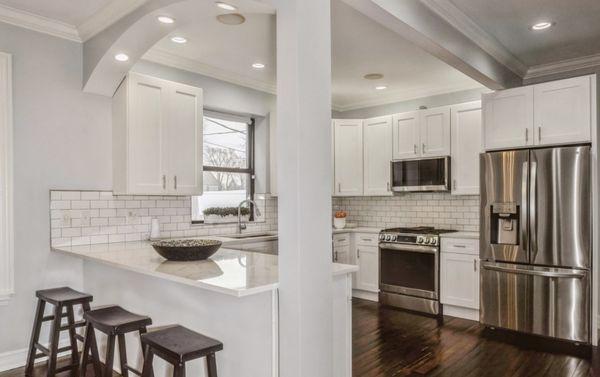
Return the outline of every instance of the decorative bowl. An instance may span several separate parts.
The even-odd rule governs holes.
[[[181,239],[179,240],[162,240],[153,242],[152,245],[156,252],[165,258],[172,261],[188,261],[203,260],[208,258],[214,254],[221,247],[222,243],[221,241],[206,239]]]

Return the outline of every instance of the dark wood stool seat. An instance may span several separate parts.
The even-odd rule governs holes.
[[[155,331],[142,335],[142,343],[146,352],[142,376],[151,376],[153,372],[152,365],[153,356],[156,355],[168,362],[174,365],[174,377],[181,377],[185,376],[185,362],[203,357],[207,357],[208,377],[217,377],[215,353],[223,349],[223,344],[219,341],[196,332],[179,325],[173,326]]]
[[[93,299],[92,295],[74,290],[68,287],[55,288],[35,291],[38,302],[30,342],[25,373],[26,377],[32,375],[35,359],[48,356],[48,376],[52,377],[61,372],[69,370],[73,373],[80,366],[79,362],[77,341],[83,341],[83,337],[76,332],[77,328],[85,326],[85,320],[75,322],[74,306],[81,305],[84,313],[90,310],[90,303]],[[50,346],[47,348],[38,342],[43,323],[51,320]],[[71,364],[57,368],[57,354],[71,350]],[[69,331],[70,346],[58,348],[61,331]],[[54,313],[44,317],[46,303],[54,306]],[[62,323],[63,317],[67,319],[66,324]]]
[[[101,373],[96,372],[96,377],[106,376],[111,377],[113,372],[115,342],[118,338],[119,350],[119,356],[121,367],[121,376],[128,377],[130,372],[141,376],[141,373],[127,364],[125,334],[131,332],[138,332],[140,337],[147,332],[147,326],[151,325],[152,321],[150,317],[133,313],[126,310],[119,306],[108,306],[89,311],[84,314],[84,318],[87,322],[86,335],[84,345],[82,365],[87,363],[88,350],[97,347],[94,332],[98,330],[108,335],[104,371]],[[85,368],[81,368],[81,376],[85,376]]]

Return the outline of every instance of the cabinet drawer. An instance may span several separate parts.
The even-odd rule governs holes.
[[[357,245],[366,246],[378,246],[378,235],[376,234],[366,233],[362,234],[358,233],[360,234],[356,234],[356,243]]]
[[[350,243],[350,233],[343,233],[341,234],[334,234],[333,237],[333,243],[334,247],[336,246],[349,245]]]
[[[446,238],[442,238],[441,243],[441,251],[446,252],[477,255],[479,254],[479,239],[462,239]]]

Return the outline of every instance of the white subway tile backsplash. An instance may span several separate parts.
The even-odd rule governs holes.
[[[113,195],[111,191],[63,191],[51,190],[50,195],[50,207],[51,241],[53,246],[66,246],[146,240],[149,236],[152,218],[158,218],[161,228],[161,237],[193,237],[235,233],[237,224],[191,225],[191,197]],[[262,218],[266,221],[248,224],[249,231],[271,231],[277,229],[277,199],[266,199]],[[385,211],[383,203],[380,210]]]

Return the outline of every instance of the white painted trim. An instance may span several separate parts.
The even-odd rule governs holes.
[[[220,68],[205,64],[195,60],[175,55],[160,49],[154,48],[146,53],[142,58],[144,60],[168,66],[211,77],[216,79],[267,93],[276,94],[276,87],[275,83],[270,83],[258,80],[224,70]]]
[[[422,3],[439,16],[445,20],[474,43],[502,64],[519,76],[523,76],[527,71],[527,66],[523,63],[505,47],[492,35],[487,32],[459,9],[449,0],[421,0]]]
[[[444,304],[443,307],[443,312],[444,316],[448,316],[476,321],[480,322],[479,321],[479,310],[477,309],[468,308],[450,305]]]
[[[353,289],[352,292],[352,297],[371,301],[378,302],[378,293],[365,291],[363,290]]]
[[[147,2],[149,0],[130,0],[126,1],[120,0],[113,0],[93,15],[87,20],[79,25],[77,26],[79,36],[82,41],[86,41],[105,29],[123,17]]]
[[[77,28],[73,25],[45,17],[22,10],[9,7],[4,5],[0,5],[0,22],[6,23],[31,30],[51,35],[57,37],[77,42],[81,42]]]
[[[0,353],[0,372],[2,372],[25,366],[27,358],[28,349],[26,348],[16,350]],[[65,347],[70,345],[69,340],[67,339],[59,342],[59,348]],[[47,360],[47,356],[42,358],[36,359],[36,364]],[[59,354],[59,356],[65,355],[69,354],[69,350]],[[50,345],[46,344],[45,346],[47,347]]]
[[[600,54],[596,54],[570,59],[564,60],[552,63],[538,65],[530,67],[524,77],[524,80],[545,76],[568,72],[583,69],[596,67],[600,67]]]
[[[377,98],[354,102],[347,104],[334,103],[332,106],[333,110],[342,112],[352,110],[384,105],[411,100],[439,95],[480,88],[483,90],[484,88],[481,84],[476,83],[462,86],[454,86],[450,85],[445,87],[439,87],[434,90],[426,89],[417,89],[407,90],[391,91]]]
[[[12,55],[0,52],[0,161],[4,161],[0,166],[0,176],[5,178],[0,180],[0,303],[5,304],[14,293],[14,266],[13,211],[13,120],[12,85]]]

